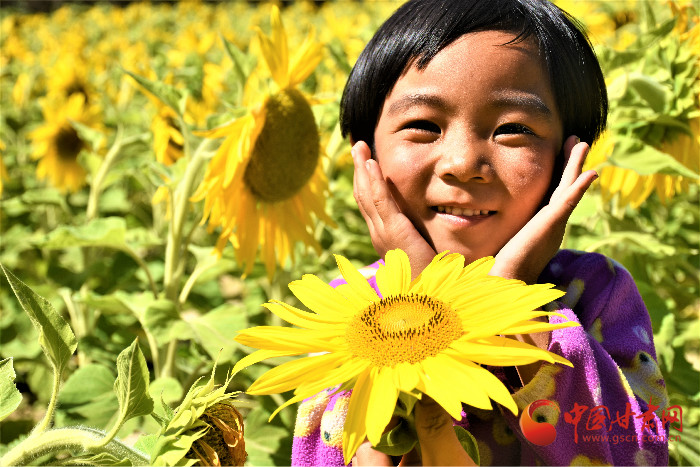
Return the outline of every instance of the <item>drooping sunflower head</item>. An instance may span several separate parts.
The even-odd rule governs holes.
[[[231,380],[232,374],[228,377],[223,385],[217,387],[214,382],[215,368],[208,382],[203,385],[199,384],[199,380],[192,385],[182,402],[176,409],[166,411],[166,418],[161,421],[161,429],[150,454],[153,465],[192,465],[198,463],[202,465],[220,466],[224,465],[239,466],[243,465],[247,456],[245,449],[243,417],[230,401],[237,394],[227,392],[226,388]]]
[[[290,88],[269,96],[264,106],[265,122],[255,142],[243,179],[247,187],[258,200],[271,203],[286,200],[294,196],[305,186],[316,170],[320,153],[319,135],[313,113],[306,98],[296,89]]]
[[[277,264],[283,264],[289,259],[294,260],[294,243],[301,242],[320,252],[320,247],[313,234],[315,218],[332,225],[332,221],[324,211],[327,184],[323,168],[318,127],[309,100],[298,87],[313,71],[321,60],[321,47],[310,34],[295,54],[290,55],[285,31],[278,8],[273,5],[270,23],[272,29],[269,36],[258,30],[257,43],[270,77],[264,80],[258,68],[247,81],[244,100],[250,112],[226,125],[201,134],[211,138],[225,138],[209,165],[203,181],[193,196],[192,201],[205,200],[203,222],[208,222],[210,230],[221,227],[217,248],[220,252],[229,241],[233,244],[237,260],[245,267],[244,274],[251,271],[259,249],[269,277],[273,275]]]
[[[232,405],[226,402],[219,402],[205,411],[199,420],[205,423],[208,427],[204,435],[193,443],[185,457],[198,460],[200,465],[215,466],[243,466],[247,457],[245,449],[243,416]]]

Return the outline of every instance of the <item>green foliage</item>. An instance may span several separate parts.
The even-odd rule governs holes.
[[[14,384],[14,380],[16,376],[12,363],[12,359],[8,358],[0,361],[0,421],[5,418],[18,407],[22,399],[21,393],[17,389]]]
[[[68,363],[77,346],[77,340],[68,323],[59,315],[48,301],[34,292],[8,270],[0,264],[0,267],[3,271],[14,293],[39,334],[39,342],[45,355],[48,357],[55,372],[60,375]]]

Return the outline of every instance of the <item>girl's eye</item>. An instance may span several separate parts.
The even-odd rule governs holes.
[[[402,129],[407,129],[424,131],[432,133],[437,133],[437,134],[441,133],[440,127],[436,124],[426,120],[415,120],[417,121],[412,121],[404,125]]]
[[[498,135],[519,134],[523,134],[534,135],[534,132],[524,125],[516,123],[509,123],[500,126],[496,130],[494,135],[496,136]]]

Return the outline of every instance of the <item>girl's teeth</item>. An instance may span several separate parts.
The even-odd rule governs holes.
[[[469,216],[482,215],[486,215],[490,212],[487,210],[477,210],[465,209],[457,207],[442,206],[438,206],[437,209],[438,212],[445,213],[457,216]]]

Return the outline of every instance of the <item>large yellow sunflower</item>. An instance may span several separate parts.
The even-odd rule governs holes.
[[[32,158],[39,159],[36,172],[39,179],[48,179],[52,185],[62,191],[75,192],[85,183],[86,171],[79,163],[78,156],[82,150],[88,148],[87,142],[83,140],[71,122],[74,121],[89,126],[94,126],[98,124],[98,113],[94,107],[86,106],[85,97],[82,93],[74,93],[66,101],[43,99],[42,108],[45,123],[28,135],[33,144]]]
[[[204,179],[193,196],[192,201],[205,200],[203,222],[208,221],[210,230],[221,227],[217,248],[221,252],[229,239],[233,245],[238,261],[244,265],[246,274],[251,270],[259,248],[269,276],[274,273],[275,265],[293,257],[294,244],[300,241],[320,252],[320,248],[312,233],[313,216],[328,223],[333,223],[324,210],[324,197],[328,184],[323,173],[318,129],[308,100],[296,87],[309,76],[321,59],[321,48],[310,34],[294,56],[290,58],[286,35],[278,8],[274,5],[271,16],[272,32],[270,38],[258,30],[261,51],[276,87],[245,115],[224,126],[204,133],[209,138],[225,138],[208,167]]]
[[[296,297],[314,312],[304,311],[278,301],[267,302],[266,308],[296,327],[262,326],[239,332],[235,340],[259,350],[240,360],[233,372],[268,358],[313,353],[317,355],[289,361],[268,371],[250,386],[249,394],[270,394],[293,390],[295,395],[277,410],[335,386],[353,387],[343,434],[343,452],[347,463],[365,438],[376,445],[391,417],[400,392],[415,395],[426,394],[435,400],[455,419],[461,418],[462,402],[483,409],[492,409],[490,398],[517,414],[517,407],[511,395],[499,379],[480,365],[524,365],[540,360],[571,365],[560,356],[504,336],[552,330],[577,325],[568,321],[553,324],[531,320],[559,313],[535,310],[564,294],[548,284],[527,285],[522,282],[487,275],[494,263],[493,258],[484,258],[464,267],[464,257],[458,254],[440,253],[413,282],[408,257],[402,250],[391,250],[375,275],[381,297],[345,257],[336,255],[337,265],[347,284],[334,288],[310,274],[288,285]],[[454,387],[470,389],[455,392]]]

